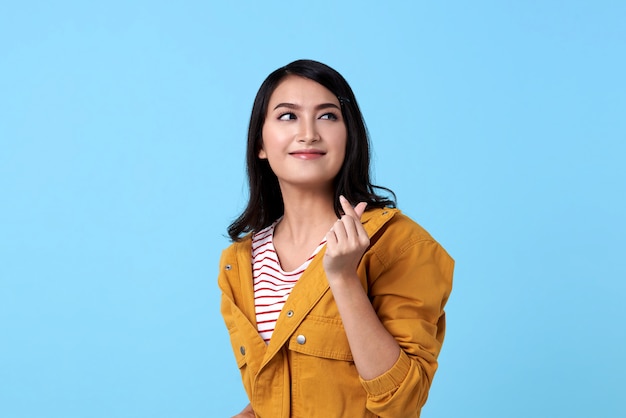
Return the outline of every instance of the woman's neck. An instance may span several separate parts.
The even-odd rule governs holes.
[[[337,219],[334,209],[333,195],[332,191],[296,190],[284,188],[282,190],[284,206],[284,215],[277,228],[275,233],[280,235],[284,242],[289,242],[295,245],[304,244],[312,240],[319,240],[324,236]]]

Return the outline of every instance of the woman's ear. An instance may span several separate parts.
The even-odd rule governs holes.
[[[267,154],[264,149],[263,140],[262,135],[261,138],[259,138],[257,145],[259,149],[257,154],[258,158],[263,159],[267,159]]]

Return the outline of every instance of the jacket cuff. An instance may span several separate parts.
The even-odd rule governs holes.
[[[402,383],[405,379],[411,367],[411,361],[407,354],[402,350],[400,350],[400,354],[398,359],[394,365],[388,371],[377,377],[370,380],[366,380],[359,378],[362,385],[370,396],[380,396],[396,390]]]

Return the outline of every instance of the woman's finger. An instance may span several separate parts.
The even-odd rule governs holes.
[[[342,195],[338,198],[340,199],[340,203],[345,214],[352,217],[360,222],[360,220],[367,206],[367,202],[361,202],[353,208],[347,199]]]
[[[341,222],[344,228],[345,232],[345,236],[347,240],[357,239],[359,235],[356,223],[360,223],[357,219],[353,218],[352,216],[345,215],[341,218]]]
[[[360,203],[356,205],[354,209],[355,213],[358,217],[357,219],[360,220],[362,216],[365,211],[367,206],[367,202],[360,202]]]

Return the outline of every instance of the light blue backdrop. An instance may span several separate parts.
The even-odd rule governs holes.
[[[60,417],[228,417],[247,403],[220,314],[216,277],[219,252],[226,246],[225,229],[245,203],[243,154],[247,121],[256,89],[270,71],[297,58],[312,58],[331,64],[349,80],[360,102],[373,138],[375,181],[396,190],[401,208],[428,229],[456,259],[455,287],[448,306],[448,333],[424,417],[624,417],[626,377],[625,275],[626,5],[623,1],[276,2],[144,1],[105,1],[4,1],[0,16],[0,418]]]

